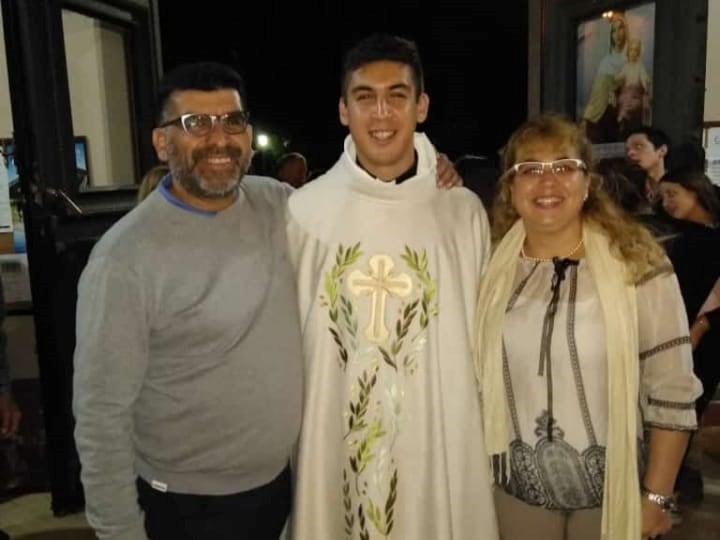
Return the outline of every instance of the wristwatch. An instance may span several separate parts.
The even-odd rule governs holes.
[[[678,508],[677,509],[676,499],[673,495],[669,496],[662,495],[651,491],[644,487],[643,486],[641,493],[648,499],[659,506],[663,512],[677,512]]]

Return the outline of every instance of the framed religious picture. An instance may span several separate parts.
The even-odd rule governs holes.
[[[624,141],[629,131],[642,125],[652,124],[653,88],[653,69],[655,50],[655,2],[645,2],[628,6],[623,9],[609,10],[593,18],[582,20],[577,24],[575,115],[584,127],[590,141],[597,145],[616,145]]]
[[[528,68],[528,102],[530,112],[555,111],[583,123],[593,142],[597,159],[624,155],[623,132],[639,121],[664,130],[674,142],[698,137],[702,132],[705,113],[708,25],[708,0],[540,0],[530,3],[529,40],[540,45],[531,47]],[[633,65],[628,55],[640,62]]]

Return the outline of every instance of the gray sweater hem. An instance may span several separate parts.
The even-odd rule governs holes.
[[[162,471],[138,459],[136,463],[136,470],[139,476],[148,483],[159,482],[168,492],[185,494],[202,495],[228,495],[248,491],[262,486],[277,478],[288,464],[288,460],[279,460],[274,466],[270,466],[260,469],[256,468],[240,473],[233,471],[223,471],[211,472],[207,471],[195,472]]]

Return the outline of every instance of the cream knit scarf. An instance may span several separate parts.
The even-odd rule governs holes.
[[[583,229],[583,238],[587,261],[599,295],[604,318],[608,376],[608,425],[602,521],[602,538],[606,540],[638,540],[641,535],[640,492],[637,464],[637,410],[639,386],[639,356],[636,287],[627,283],[625,265],[611,254],[608,240],[595,224],[586,220]],[[492,257],[481,286],[477,311],[478,331],[477,354],[475,365],[483,406],[483,419],[487,448],[490,456],[500,455],[506,458],[510,440],[508,426],[508,412],[503,373],[502,343],[505,313],[512,290],[520,251],[526,236],[522,221],[518,220],[498,245]]]

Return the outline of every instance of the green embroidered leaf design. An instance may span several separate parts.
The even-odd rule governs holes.
[[[348,538],[352,536],[354,525],[354,514],[352,510],[352,502],[350,494],[350,485],[347,474],[347,472],[344,468],[343,473],[343,503],[345,510],[345,533]]]
[[[382,516],[382,511],[371,501],[369,501],[368,508],[368,518],[373,524],[378,531],[382,534],[386,534]]]
[[[334,306],[337,301],[337,289],[333,278],[332,271],[326,273],[324,277],[324,287],[327,297],[328,297],[327,301],[330,306]]]
[[[355,263],[363,253],[360,250],[360,242],[359,242],[353,246],[347,249],[345,255],[345,260],[344,265],[349,266]]]
[[[420,254],[406,246],[402,258],[414,272],[423,289],[421,305],[420,325],[423,330],[428,326],[430,317],[438,315],[438,309],[435,303],[435,299],[437,292],[437,284],[432,278],[428,270],[428,263],[427,252],[423,249],[421,254]]]
[[[335,265],[325,274],[323,279],[325,295],[320,297],[322,303],[328,306],[328,313],[331,323],[329,329],[338,348],[339,363],[345,371],[349,357],[348,348],[354,349],[358,325],[357,319],[350,301],[339,293],[343,276],[349,267],[357,261],[362,255],[359,242],[353,246],[345,248],[341,243],[335,255]],[[347,336],[349,343],[344,342]]]
[[[384,536],[388,536],[392,530],[394,523],[394,507],[397,497],[397,469],[395,469],[391,478],[389,492],[385,504],[384,511],[370,499],[368,502],[368,509],[367,514],[368,518],[373,524],[376,530]]]
[[[417,367],[417,358],[425,346],[427,329],[431,318],[437,315],[437,284],[430,274],[427,250],[414,250],[405,245],[401,258],[412,272],[417,286],[416,291],[402,306],[392,324],[388,327],[391,331],[388,341],[381,345],[375,345],[376,356],[382,359],[381,363],[374,362],[372,371],[364,371],[356,380],[357,394],[352,394],[347,415],[348,465],[343,472],[343,505],[345,533],[361,540],[371,540],[367,522],[371,522],[374,536],[389,537],[394,528],[395,509],[398,501],[398,470],[392,463],[394,440],[398,433],[397,417],[386,417],[385,412],[400,410],[400,404],[392,400],[402,400],[402,390],[390,389],[380,374],[381,370],[393,369],[400,376],[412,376]],[[345,265],[357,260],[359,248],[358,244],[352,247],[340,246],[336,255],[336,265],[329,273],[336,289],[335,297],[326,292],[329,312],[333,308],[337,310],[336,330],[340,340],[346,347],[359,339],[356,306],[339,292]],[[382,389],[376,385],[382,380]],[[354,482],[354,490],[349,486]]]
[[[386,434],[382,426],[382,420],[377,418],[371,422],[366,435],[366,438],[361,441],[355,457],[356,459],[358,474],[362,474],[370,461],[374,458],[373,448],[378,439]]]
[[[369,533],[366,527],[366,523],[362,504],[359,504],[358,510],[358,514],[360,530],[360,540],[369,540],[370,538]]]
[[[365,370],[362,375],[358,378],[358,384],[359,390],[357,402],[350,402],[350,414],[348,418],[348,432],[344,435],[345,440],[352,432],[363,431],[367,426],[365,418],[367,411],[372,390],[377,382],[377,368],[375,368],[370,377]]]
[[[389,365],[395,369],[397,370],[397,366],[393,360],[391,355],[383,348],[382,347],[378,347],[382,356],[384,361]]]
[[[397,469],[395,469],[391,480],[389,493],[386,502],[385,509],[387,525],[386,528],[388,535],[391,532],[394,524],[394,507],[397,497],[397,488],[398,476]]]
[[[343,318],[345,325],[345,329],[353,339],[351,345],[355,349],[355,340],[357,333],[357,319],[353,315],[353,308],[352,303],[340,294],[340,300],[342,308]]]
[[[431,318],[439,314],[436,303],[437,289],[437,283],[432,277],[428,269],[429,263],[426,250],[418,251],[411,249],[407,244],[401,257],[412,271],[420,284],[421,294],[415,301],[406,305],[403,314],[403,322],[400,327],[396,325],[396,341],[404,340],[410,331],[413,322],[416,316],[419,324],[419,329],[412,337],[409,343],[418,343],[420,347],[422,342],[418,342],[426,331]],[[402,362],[398,362],[397,358],[394,359],[395,363],[402,366],[410,374],[414,373],[416,358],[418,350],[412,349],[403,356]],[[391,346],[391,351],[398,348]]]
[[[401,318],[396,321],[395,328],[395,336],[390,346],[390,352],[381,347],[378,347],[384,361],[397,370],[398,363],[397,356],[403,348],[404,341],[417,314],[417,308],[420,300],[416,300],[406,305],[403,310]]]
[[[339,347],[343,347],[342,341],[338,333],[335,329],[331,328],[330,327],[330,331],[333,336],[335,342]]]

